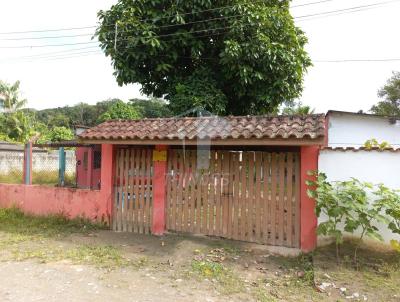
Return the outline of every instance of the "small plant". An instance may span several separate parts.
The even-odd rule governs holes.
[[[343,233],[340,228],[340,224],[346,216],[348,216],[350,209],[348,205],[342,202],[341,195],[343,191],[340,184],[336,186],[333,185],[327,181],[327,176],[323,173],[310,172],[309,174],[315,176],[315,181],[307,181],[307,185],[311,188],[308,191],[308,195],[312,198],[316,200],[316,214],[319,218],[323,214],[329,219],[319,225],[317,231],[319,235],[330,236],[335,238],[337,260],[339,261],[339,247],[343,242]]]
[[[387,149],[392,147],[391,146],[388,142],[384,141],[380,143],[374,138],[369,140],[368,140],[364,143],[364,147],[369,150],[373,148],[379,148],[381,150]]]
[[[318,226],[318,234],[333,236],[336,240],[336,255],[338,263],[340,258],[339,252],[339,248],[343,241],[343,232],[347,232],[353,234],[359,231],[359,243],[356,245],[354,253],[354,262],[357,263],[357,252],[362,241],[365,236],[379,240],[383,240],[376,225],[377,222],[387,223],[392,232],[400,234],[400,196],[394,191],[387,188],[382,185],[375,186],[369,183],[360,181],[353,178],[347,181],[328,182],[325,174],[321,173],[310,173],[315,176],[315,180],[306,182],[309,187],[308,195],[316,200],[316,213],[319,218],[323,213],[327,220]]]

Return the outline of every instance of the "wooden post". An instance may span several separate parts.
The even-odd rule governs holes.
[[[65,184],[65,179],[66,161],[66,157],[64,147],[60,147],[59,150],[59,186],[63,187]]]
[[[315,212],[315,202],[312,198],[308,197],[307,190],[306,180],[311,180],[312,176],[308,175],[309,171],[318,171],[318,166],[319,146],[302,146],[301,151],[300,168],[301,166],[300,185],[300,239],[300,247],[303,252],[309,252],[315,249],[317,244],[317,235],[316,231],[318,222]]]
[[[24,154],[23,173],[23,183],[26,185],[32,185],[32,142],[29,142],[25,144]]]
[[[152,230],[152,234],[155,235],[160,236],[164,234],[166,226],[166,212],[165,214],[166,206],[166,185],[167,163],[167,146],[161,145],[157,145],[153,153],[153,167],[154,171],[153,178],[153,209]]]

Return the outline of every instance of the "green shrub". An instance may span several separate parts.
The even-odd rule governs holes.
[[[316,200],[316,213],[319,218],[323,214],[327,217],[327,221],[320,223],[318,227],[318,234],[332,236],[336,239],[336,253],[338,261],[339,259],[339,247],[343,241],[343,231],[353,234],[359,230],[360,234],[359,239],[360,243],[365,236],[376,239],[383,240],[376,225],[379,222],[387,224],[390,230],[394,233],[400,234],[400,197],[395,190],[390,189],[381,184],[377,186],[367,182],[362,182],[353,178],[348,181],[327,182],[327,176],[323,173],[310,173],[315,176],[315,181],[307,181],[307,185],[309,186],[308,195]],[[357,261],[357,254],[358,246],[356,246],[354,253],[354,260]]]

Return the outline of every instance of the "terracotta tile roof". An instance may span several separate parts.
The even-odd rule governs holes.
[[[235,139],[261,139],[265,138],[270,139],[316,139],[325,136],[325,119],[324,115],[308,115],[304,116],[252,116],[206,117],[192,118],[194,117],[174,118],[146,119],[136,120],[114,120],[108,121],[85,131],[78,137],[82,140],[167,140],[187,139],[187,140],[208,138],[212,140]]]
[[[320,150],[324,151],[328,151],[345,152],[358,152],[363,151],[370,152],[374,151],[381,152],[400,152],[400,148],[396,148],[390,147],[382,149],[378,147],[374,147],[370,148],[362,147],[357,148],[355,147],[324,147]]]

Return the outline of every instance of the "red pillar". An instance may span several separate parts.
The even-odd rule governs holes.
[[[315,249],[317,242],[317,236],[316,232],[317,226],[317,218],[315,212],[315,201],[307,195],[307,189],[306,180],[311,180],[312,176],[308,175],[309,171],[318,171],[318,163],[319,147],[315,146],[302,146],[301,149],[301,180],[300,197],[301,203],[300,208],[301,216],[300,214],[301,232],[301,240],[300,244],[302,252],[309,252]]]
[[[166,227],[165,215],[166,205],[166,186],[167,164],[167,146],[161,145],[157,145],[153,153],[153,166],[154,170],[153,179],[153,209],[152,230],[152,234],[160,236],[164,234]]]
[[[109,224],[111,221],[112,210],[113,200],[113,187],[114,165],[114,150],[113,145],[109,144],[102,144],[101,151],[101,178],[100,185],[101,185],[100,189],[102,198],[102,202],[103,202],[107,209],[107,213],[108,217],[104,217]]]

